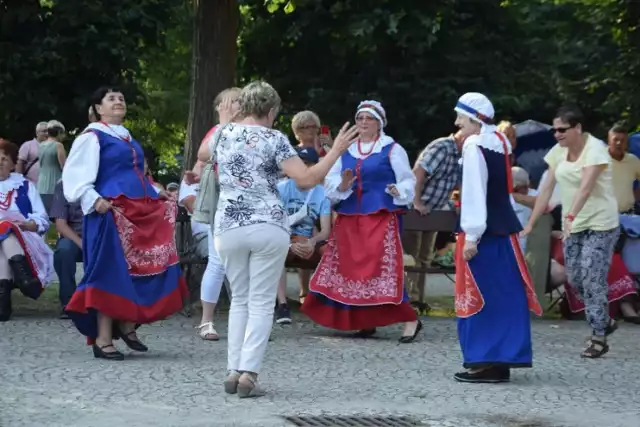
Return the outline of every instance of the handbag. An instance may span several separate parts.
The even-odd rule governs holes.
[[[216,152],[224,127],[217,132],[211,155],[211,161],[205,165],[201,174],[200,185],[197,195],[192,216],[193,220],[202,223],[213,225],[218,204],[220,188],[219,187],[218,172],[216,168],[217,164],[217,159]]]

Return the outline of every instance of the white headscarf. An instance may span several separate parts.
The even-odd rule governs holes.
[[[457,113],[466,116],[482,125],[481,133],[493,132],[496,130],[496,126],[492,124],[495,113],[494,107],[489,99],[481,93],[469,92],[460,97],[454,109]]]
[[[355,116],[357,118],[358,114],[362,112],[367,112],[374,116],[378,120],[380,124],[381,131],[387,124],[386,113],[380,102],[373,100],[366,100],[361,102],[358,106]]]

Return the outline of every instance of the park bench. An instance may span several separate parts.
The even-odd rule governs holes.
[[[190,216],[182,206],[178,211],[176,222],[176,233],[177,247],[181,266],[188,284],[189,292],[189,297],[185,304],[184,315],[190,316],[192,303],[199,300],[199,282],[207,262],[207,258],[200,257],[194,254],[190,222]],[[414,211],[409,211],[403,218],[403,232],[427,232],[431,231],[452,233],[456,230],[457,216],[454,211],[435,211],[426,216],[422,216]],[[405,272],[420,272],[428,274],[443,274],[450,279],[455,272],[455,268],[435,266],[427,267],[419,267],[410,262],[405,264]],[[302,260],[286,264],[286,269],[297,269],[302,268],[311,269],[316,267]],[[221,298],[228,298],[226,288]]]

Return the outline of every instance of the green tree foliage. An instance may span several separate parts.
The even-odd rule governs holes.
[[[123,87],[130,103],[145,101],[136,83],[142,66],[140,59],[157,47],[164,48],[164,32],[173,10],[171,4],[181,0],[142,0],[134,2],[122,0],[53,0],[41,1],[33,0],[11,1],[0,0],[0,118],[3,136],[19,141],[32,137],[35,122],[56,118],[70,129],[86,126],[87,121],[88,96],[98,87],[105,84],[118,84]]]
[[[284,0],[277,0],[266,9],[262,1],[248,2],[243,8],[244,24],[241,35],[242,53],[240,68],[242,82],[261,77],[273,83],[283,97],[285,119],[297,111],[308,108],[318,112],[322,119],[336,128],[346,120],[351,120],[358,101],[369,98],[379,99],[386,107],[389,118],[389,132],[414,153],[434,138],[452,132],[453,106],[458,96],[467,91],[479,91],[488,95],[495,104],[498,119],[550,121],[557,107],[564,102],[576,102],[586,111],[591,128],[601,130],[624,114],[633,122],[639,121],[635,72],[638,59],[637,50],[632,51],[632,37],[638,33],[630,26],[632,10],[639,2],[611,0],[523,0],[497,1],[434,0],[427,2],[404,0],[296,0],[293,9],[283,10]]]

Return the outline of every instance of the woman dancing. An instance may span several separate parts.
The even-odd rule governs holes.
[[[91,123],[73,144],[62,175],[64,194],[69,202],[80,202],[84,215],[82,248],[85,274],[66,309],[79,331],[86,336],[96,358],[123,360],[125,356],[114,347],[112,340],[120,337],[131,350],[144,352],[149,349],[137,337],[134,325],[150,323],[168,317],[182,308],[182,298],[186,293],[186,285],[181,274],[174,236],[177,203],[163,192],[158,193],[144,172],[144,151],[122,124],[126,113],[126,101],[120,90],[112,87],[104,87],[97,90],[91,98],[91,105],[98,122]]]
[[[401,229],[401,215],[413,200],[415,189],[415,178],[405,150],[382,130],[387,123],[385,110],[378,101],[363,101],[359,105],[355,116],[360,138],[340,157],[325,180],[326,196],[336,204],[337,218],[321,261],[310,282],[310,291],[302,306],[302,311],[318,324],[338,330],[359,330],[361,336],[372,336],[378,327],[405,322],[401,343],[411,343],[422,327],[404,289],[403,251],[400,237]]]
[[[518,233],[523,229],[511,205],[511,167],[509,159],[511,147],[507,139],[493,124],[494,108],[487,97],[478,93],[467,93],[460,98],[455,108],[457,115],[455,123],[466,138],[462,152],[463,175],[462,179],[460,229],[456,251],[455,307],[458,318],[458,333],[466,371],[455,374],[454,378],[461,382],[496,383],[510,381],[510,368],[532,367],[532,352],[529,309],[538,315],[543,313],[537,300],[518,240]]]

